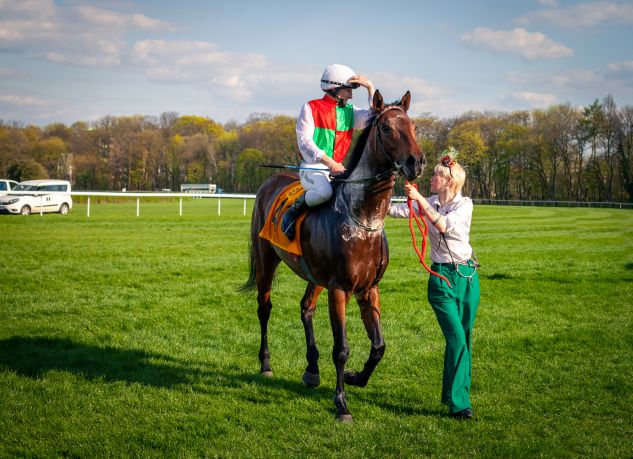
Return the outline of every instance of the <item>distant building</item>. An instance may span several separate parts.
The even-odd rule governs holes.
[[[202,194],[212,194],[216,193],[216,188],[217,190],[216,184],[181,184],[180,191],[185,193]]]

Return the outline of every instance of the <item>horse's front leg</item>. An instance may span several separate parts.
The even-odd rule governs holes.
[[[318,298],[324,287],[322,287],[309,283],[307,287],[301,303],[301,318],[304,328],[307,348],[306,357],[308,364],[303,376],[303,380],[306,385],[312,387],[317,387],[320,383],[320,379],[318,363],[319,355],[314,335],[313,320],[313,316],[315,311]]]
[[[337,409],[337,419],[342,422],[352,422],[352,417],[348,409],[346,399],[344,388],[344,377],[345,365],[349,356],[349,348],[346,333],[346,325],[345,310],[351,294],[343,290],[336,288],[329,288],[328,293],[330,322],[333,334],[333,350],[332,355],[337,377],[336,386],[336,393],[334,399],[334,403]]]
[[[351,371],[345,372],[345,382],[348,384],[362,387],[366,386],[369,379],[375,368],[383,356],[386,348],[380,325],[380,305],[378,287],[376,285],[368,291],[357,295],[357,301],[359,305],[364,326],[371,343],[370,353],[362,371],[357,373]]]

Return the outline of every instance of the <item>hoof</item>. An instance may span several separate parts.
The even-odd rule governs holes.
[[[270,371],[263,371],[260,373],[262,377],[269,378],[273,377],[273,372],[269,370]]]
[[[339,415],[336,420],[342,423],[353,423],[353,418],[351,414],[343,414],[345,415]]]
[[[345,384],[348,384],[354,386],[361,387],[361,388],[366,386],[367,385],[367,381],[362,381],[360,378],[358,373],[351,371],[345,371],[344,376],[344,380]]]
[[[318,374],[313,374],[306,371],[303,375],[303,381],[306,386],[313,387],[318,387],[320,384],[320,375]]]

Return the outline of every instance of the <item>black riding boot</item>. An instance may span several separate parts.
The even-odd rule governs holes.
[[[281,228],[282,230],[289,240],[294,240],[295,236],[295,224],[298,217],[306,210],[307,210],[308,206],[305,200],[305,192],[289,207],[283,215],[282,220]]]

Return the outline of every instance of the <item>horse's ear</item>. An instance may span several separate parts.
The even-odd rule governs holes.
[[[410,106],[411,98],[410,90],[409,92],[408,90],[402,98],[400,104],[404,110],[406,112],[407,112]]]
[[[374,94],[372,104],[372,108],[374,112],[379,113],[383,111],[384,107],[384,101],[382,96],[379,91],[380,90],[376,90]]]

